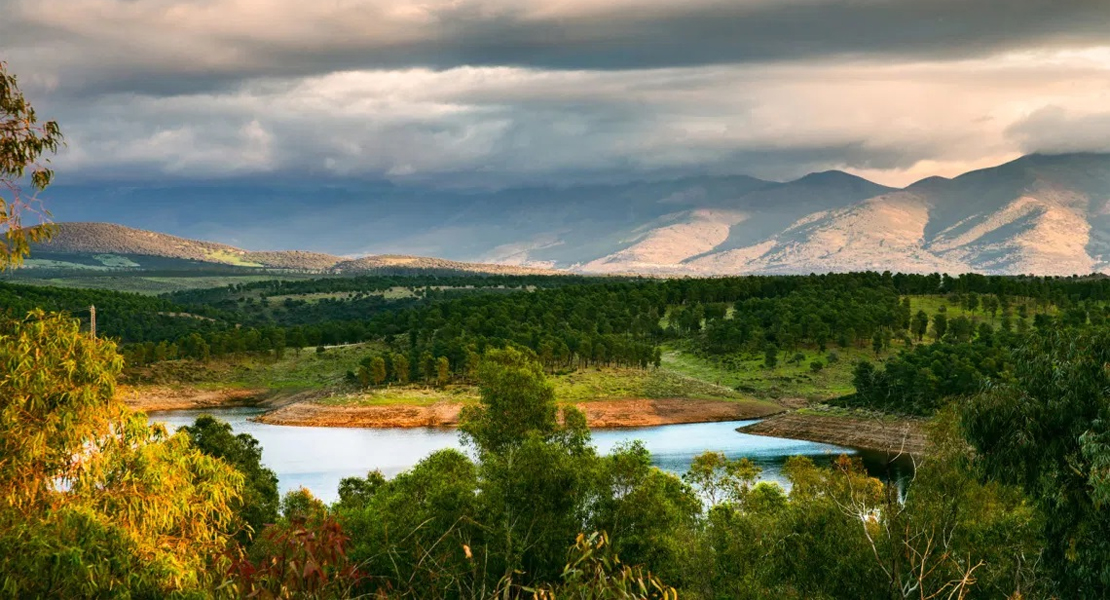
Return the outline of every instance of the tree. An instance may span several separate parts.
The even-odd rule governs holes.
[[[923,338],[927,331],[929,323],[929,318],[927,314],[924,310],[919,310],[914,317],[912,326],[913,332],[919,342],[923,340]]]
[[[705,452],[694,458],[687,472],[683,476],[683,480],[701,491],[709,501],[710,506],[727,501],[743,501],[762,471],[748,459],[729,460],[722,452]]]
[[[18,266],[29,252],[31,243],[48,239],[53,230],[45,221],[48,214],[34,209],[34,197],[51,183],[54,173],[48,166],[50,160],[42,158],[44,154],[56,152],[63,142],[58,124],[54,121],[39,122],[36,113],[19,90],[16,77],[8,73],[6,63],[0,61],[0,230],[4,230],[4,241],[0,245],[0,272],[14,266]],[[30,226],[22,224],[24,211],[40,212],[41,222]],[[29,179],[31,197],[23,197],[21,182]]]
[[[968,294],[965,300],[965,306],[969,312],[975,312],[979,307],[980,303],[980,299],[978,295],[974,293],[970,293],[972,294]]]
[[[491,350],[486,354],[479,368],[478,378],[481,401],[478,406],[465,406],[460,417],[460,429],[467,439],[482,451],[497,452],[509,446],[519,444],[528,432],[534,432],[544,435],[553,433],[558,427],[553,386],[546,379],[539,363],[522,351],[511,348]]]
[[[394,377],[399,384],[407,384],[410,379],[410,375],[411,367],[408,359],[404,354],[398,353],[393,356],[392,364],[393,364]]]
[[[933,318],[933,323],[934,339],[939,340],[944,337],[945,333],[947,332],[948,326],[947,316],[942,312],[938,312]]]
[[[0,543],[6,558],[0,562],[0,594],[15,597],[84,597],[110,590],[119,595],[164,596],[176,591],[204,588],[238,527],[233,507],[239,500],[244,477],[230,466],[193,448],[186,432],[168,435],[163,427],[148,425],[144,414],[131,412],[115,392],[122,361],[112,342],[83,335],[75,319],[35,312],[23,319],[0,321],[0,364],[5,375],[0,381]]]
[[[779,349],[773,344],[767,344],[764,348],[764,364],[767,369],[772,369],[777,365]]]
[[[1021,486],[1046,517],[1044,524],[1045,548],[1044,565],[1052,573],[1057,597],[1078,598],[1102,598],[1110,596],[1110,539],[1104,533],[1110,530],[1110,478],[1110,404],[1105,391],[1110,388],[1110,375],[1105,367],[1110,361],[1110,334],[1104,331],[1079,334],[1067,331],[1048,331],[1015,351],[1011,383],[995,386],[972,401],[961,415],[964,429],[989,478]]]
[[[431,383],[436,374],[436,364],[435,359],[431,352],[426,351],[421,354],[419,364],[421,377],[425,383]]]
[[[450,367],[449,358],[442,356],[436,360],[436,384],[441,387],[446,386],[450,379]]]
[[[384,359],[380,356],[376,356],[371,359],[369,368],[370,372],[370,380],[373,385],[381,385],[386,380],[387,374],[386,365]]]
[[[237,539],[245,545],[264,529],[265,525],[274,523],[278,517],[278,478],[272,470],[262,465],[262,447],[254,437],[246,433],[234,434],[230,425],[208,415],[202,415],[190,426],[183,427],[182,431],[189,435],[194,446],[206,455],[214,457],[232,466],[244,476],[244,485],[241,497],[234,503],[233,508],[246,528],[237,535]]]

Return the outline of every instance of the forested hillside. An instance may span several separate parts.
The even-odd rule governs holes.
[[[281,356],[286,350],[373,341],[381,345],[387,374],[381,382],[426,380],[442,358],[450,378],[470,379],[477,358],[490,348],[513,347],[531,350],[550,371],[600,366],[658,366],[665,351],[674,351],[726,374],[804,361],[814,375],[831,366],[850,369],[855,392],[838,403],[927,416],[948,396],[973,393],[986,380],[1007,377],[1007,353],[1035,330],[1099,327],[1106,319],[1110,288],[1107,278],[1059,278],[917,275],[862,273],[803,276],[658,280],[528,276],[508,277],[362,277],[260,282],[173,293],[160,298],[102,291],[0,286],[6,308],[17,314],[34,306],[67,311],[86,319],[88,305],[98,305],[98,331],[120,341],[131,365],[183,358],[204,360],[245,355]],[[408,373],[396,373],[396,356],[403,356]]]

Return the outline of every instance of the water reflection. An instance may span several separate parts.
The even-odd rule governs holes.
[[[278,475],[281,493],[304,486],[329,503],[337,498],[338,483],[343,477],[360,476],[378,468],[388,477],[408,469],[432,452],[447,448],[461,448],[457,432],[451,429],[420,428],[404,429],[381,429],[275,426],[250,421],[261,409],[244,407],[203,411],[176,411],[151,413],[150,420],[164,423],[171,429],[190,424],[201,414],[210,414],[229,423],[236,433],[247,433],[257,438],[263,449],[263,462]],[[614,430],[597,430],[592,435],[599,452],[608,453],[619,444],[639,439],[651,453],[654,465],[668,471],[682,473],[687,469],[693,457],[705,451],[720,451],[730,458],[747,457],[763,468],[763,478],[785,484],[781,471],[786,458],[797,455],[809,456],[820,462],[828,462],[840,454],[857,454],[855,450],[835,445],[738,433],[735,429],[755,421],[732,421]],[[870,469],[885,469],[887,457],[867,452],[863,457]]]

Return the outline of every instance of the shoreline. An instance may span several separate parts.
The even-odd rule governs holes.
[[[240,389],[206,390],[184,386],[144,386],[124,390],[125,400],[131,408],[145,412],[250,406],[270,409],[252,419],[257,422],[274,425],[294,426],[374,428],[457,427],[461,410],[468,403],[448,400],[424,404],[332,404],[319,402],[324,395],[317,391],[286,394],[266,390]],[[742,401],[677,398],[652,399],[638,398],[624,398],[581,402],[573,404],[586,415],[588,426],[593,429],[649,427],[663,425],[762,419],[783,412],[785,408],[775,403],[766,401]]]
[[[853,448],[893,454],[908,454],[912,456],[924,456],[928,443],[924,420],[907,418],[887,419],[812,414],[795,411],[771,416],[757,423],[736,429],[741,433],[802,440],[833,444]]]
[[[265,389],[225,388],[207,390],[188,386],[171,386],[167,385],[145,386],[135,386],[121,385],[118,393],[123,399],[126,405],[134,410],[146,412],[182,410],[192,410],[208,408],[225,408],[258,405],[261,398],[267,394]]]
[[[677,424],[732,421],[762,418],[781,412],[782,408],[765,403],[745,403],[717,400],[670,398],[666,399],[630,399],[589,401],[575,404],[585,415],[590,429],[630,428]],[[359,406],[322,404],[314,402],[298,402],[258,415],[254,420],[265,424],[297,426],[376,428],[457,427],[460,413],[466,403],[442,401],[427,405],[369,405]]]

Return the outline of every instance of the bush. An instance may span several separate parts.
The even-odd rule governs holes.
[[[826,366],[822,362],[818,360],[813,360],[809,365],[811,372],[816,373],[820,372]]]

